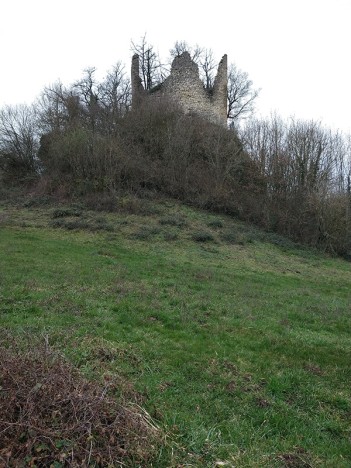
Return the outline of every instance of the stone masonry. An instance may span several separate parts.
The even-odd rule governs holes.
[[[224,55],[219,64],[218,69],[213,88],[209,90],[205,88],[199,76],[199,71],[198,66],[191,58],[189,52],[184,52],[179,56],[175,57],[172,64],[170,75],[159,85],[147,92],[143,87],[139,72],[139,57],[136,53],[132,59],[131,77],[132,91],[132,104],[133,108],[138,107],[144,99],[149,99],[151,96],[162,99],[164,97],[174,102],[187,114],[194,113],[214,123],[227,126],[227,55]]]

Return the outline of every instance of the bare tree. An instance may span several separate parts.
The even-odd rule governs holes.
[[[239,120],[252,115],[254,108],[254,103],[259,94],[259,90],[253,88],[253,82],[248,78],[248,73],[238,69],[235,64],[231,64],[229,68],[228,79],[228,104],[227,117],[232,122],[236,122]]]
[[[344,191],[346,185],[345,176],[346,148],[345,141],[341,134],[326,129],[318,122],[297,120],[293,118],[285,122],[274,113],[269,120],[252,119],[240,130],[240,135],[246,149],[254,160],[259,162],[262,172],[267,177],[269,192],[275,193],[284,187],[283,193],[309,193],[322,191],[330,193],[338,191]]]
[[[209,90],[213,88],[216,70],[218,65],[215,60],[213,55],[213,51],[210,49],[205,49],[199,59],[200,69],[200,77],[204,83],[205,88]]]
[[[190,55],[193,61],[198,62],[203,53],[203,48],[196,44],[195,46],[191,46],[185,41],[177,41],[174,45],[170,50],[170,52],[171,60],[176,57],[181,55],[183,52],[187,51]]]
[[[84,69],[84,73],[83,77],[79,80],[75,82],[72,88],[79,97],[81,102],[85,104],[88,107],[95,105],[98,100],[98,85],[95,77],[96,67],[91,67]]]
[[[109,110],[110,114],[117,116],[124,115],[126,111],[130,108],[131,100],[131,89],[130,80],[126,78],[123,64],[121,62],[117,62],[107,74],[104,80],[100,84],[98,88],[98,93],[100,102],[104,108]]]
[[[40,114],[40,122],[43,133],[60,132],[79,126],[89,127],[93,132],[98,131],[103,134],[110,133],[116,125],[117,119],[125,114],[129,108],[131,99],[130,82],[125,75],[123,66],[119,61],[107,74],[100,84],[95,78],[95,68],[90,68],[85,70],[82,78],[69,87],[65,87],[59,82],[46,88],[37,102],[37,107]]]
[[[131,105],[131,87],[130,80],[125,77],[124,67],[121,62],[117,62],[111,70],[107,74],[103,81],[98,85],[98,94],[101,113],[101,132],[110,135],[116,134],[120,118],[127,113]]]
[[[81,108],[79,97],[71,88],[66,88],[60,81],[54,84],[45,88],[42,93],[36,104],[39,115],[39,123],[42,133],[57,132],[61,132],[68,128],[79,124],[80,120]]]
[[[7,176],[12,179],[21,179],[29,175],[34,175],[38,169],[38,161],[37,156],[39,141],[37,129],[37,115],[34,106],[19,105],[17,106],[7,106],[0,110],[0,167]]]
[[[95,77],[96,68],[92,67],[84,70],[84,73],[82,78],[73,84],[72,89],[72,94],[78,99],[80,110],[80,118],[82,124],[89,127],[94,135],[99,126],[101,115],[101,111],[99,91],[99,85]]]
[[[132,52],[139,56],[140,73],[144,89],[149,90],[155,86],[163,81],[165,77],[165,72],[164,68],[161,63],[159,56],[155,51],[153,46],[146,41],[146,34],[141,38],[141,42],[138,44],[132,41],[131,44]]]

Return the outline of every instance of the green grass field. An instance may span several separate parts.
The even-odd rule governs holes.
[[[29,333],[36,337],[47,335],[51,344],[62,351],[89,378],[98,379],[105,373],[116,374],[142,394],[142,404],[160,428],[164,442],[152,466],[309,467],[351,467],[351,266],[348,262],[296,246],[286,239],[262,232],[231,218],[194,210],[167,200],[156,202],[126,198],[121,200],[118,213],[97,213],[80,206],[69,207],[0,205],[0,324],[19,339]]]

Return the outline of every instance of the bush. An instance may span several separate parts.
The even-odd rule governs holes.
[[[67,230],[77,230],[90,229],[91,225],[87,222],[82,220],[76,220],[72,221],[59,218],[60,219],[57,219],[51,223],[51,226],[55,228],[63,228]]]
[[[88,209],[99,211],[112,212],[116,212],[118,205],[118,197],[113,193],[102,192],[104,193],[92,193],[88,194],[84,197],[85,205]]]
[[[52,196],[48,195],[43,195],[41,196],[33,196],[27,199],[23,204],[24,207],[28,208],[32,208],[51,205],[55,202],[55,200]]]
[[[114,231],[114,226],[110,224],[106,221],[101,222],[101,221],[96,220],[95,223],[92,221],[88,221],[80,219],[78,220],[69,220],[58,218],[51,222],[51,226],[55,228],[60,228],[68,230],[86,230],[94,232],[99,231],[106,231],[110,232]]]
[[[72,208],[65,208],[67,209],[61,208],[63,209],[56,209],[53,211],[51,216],[53,219],[67,217],[77,217],[81,216],[82,212],[80,210]]]
[[[242,233],[240,233],[234,230],[226,230],[225,232],[221,233],[220,237],[223,241],[227,243],[232,244],[244,245],[247,241],[246,236]]]
[[[211,233],[204,231],[199,231],[194,233],[193,232],[192,238],[194,241],[199,242],[204,242],[202,243],[209,242],[213,242],[214,240],[214,238]]]
[[[207,225],[212,228],[221,228],[223,227],[223,223],[222,220],[218,219],[213,219],[215,220],[211,220]]]
[[[178,234],[175,232],[167,231],[163,233],[164,240],[169,241],[174,241],[178,239]]]
[[[21,350],[14,346],[9,348],[0,346],[0,405],[1,409],[0,428],[0,465],[11,467],[23,466],[23,462],[31,466],[110,466],[146,464],[153,454],[157,434],[144,415],[138,414],[131,408],[126,409],[110,395],[115,385],[111,382],[103,387],[87,380],[61,356],[54,352],[48,346],[40,345],[27,350]]]
[[[147,226],[141,226],[138,230],[131,234],[130,237],[131,239],[140,240],[147,240],[151,237],[160,233],[160,229]]]
[[[167,225],[171,226],[180,227],[181,228],[186,226],[187,224],[187,222],[182,216],[176,215],[172,216],[170,216],[164,217],[159,220],[159,223],[162,225]]]

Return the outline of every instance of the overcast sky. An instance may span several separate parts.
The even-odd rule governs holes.
[[[321,120],[324,125],[351,133],[351,0],[183,0],[167,1],[71,0],[0,0],[0,105],[32,102],[45,86],[60,80],[67,85],[81,77],[83,69],[92,66],[96,67],[101,77],[119,60],[124,62],[129,74],[131,53],[130,40],[138,42],[145,32],[149,41],[158,51],[164,60],[177,39],[212,49],[218,61],[226,52],[229,60],[248,73],[256,88],[262,88],[256,107],[258,115],[266,116],[275,111],[284,117],[293,115],[297,118]]]

